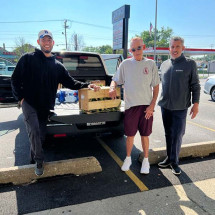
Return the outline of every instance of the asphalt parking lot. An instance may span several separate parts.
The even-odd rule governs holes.
[[[137,157],[139,150],[135,149],[132,154],[132,164],[131,171],[125,173],[120,170],[120,167],[117,163],[103,147],[102,142],[112,148],[118,159],[122,161],[125,151],[118,153],[117,141],[123,142],[121,139],[112,139],[106,136],[101,138],[80,138],[71,140],[69,147],[68,146],[69,140],[65,142],[57,143],[46,148],[46,157],[47,161],[61,159],[62,157],[66,158],[87,156],[88,155],[96,157],[102,167],[103,172],[86,175],[69,175],[57,177],[41,179],[35,182],[18,186],[6,185],[0,187],[0,202],[1,214],[25,214],[58,208],[60,207],[81,205],[87,203],[89,208],[85,208],[85,214],[97,214],[92,212],[86,213],[93,210],[90,203],[115,198],[116,203],[118,197],[125,197],[132,208],[134,203],[133,199],[129,199],[129,195],[138,193],[150,190],[150,191],[180,185],[184,187],[187,183],[196,182],[203,180],[215,178],[215,173],[214,169],[215,161],[215,155],[213,154],[205,158],[186,158],[181,161],[182,175],[179,177],[174,176],[170,169],[160,169],[155,165],[151,165],[150,175],[142,175],[139,173],[140,167]],[[196,187],[194,187],[197,196],[204,196],[204,193]],[[64,212],[70,214],[83,214],[81,213],[72,213],[70,208],[66,211],[62,210],[60,214]],[[191,190],[187,188],[185,191],[187,195],[191,194]],[[180,198],[175,195],[175,199],[177,202]],[[134,214],[129,212],[129,207],[128,212],[123,214]],[[117,211],[110,214],[119,214]],[[141,207],[144,208],[144,200]],[[167,194],[165,198],[170,197]],[[89,140],[91,144],[87,144]],[[111,208],[113,205],[109,205]]]
[[[46,162],[53,161],[90,156],[94,156],[100,163],[103,170],[101,173],[92,174],[84,176],[74,175],[70,175],[38,180],[37,182],[30,184],[18,186],[5,185],[0,187],[0,198],[1,202],[0,207],[4,214],[22,214],[45,210],[70,205],[74,205],[136,193],[142,191],[151,190],[208,179],[215,177],[214,166],[214,153],[205,158],[186,158],[181,161],[182,173],[179,179],[173,175],[169,169],[160,169],[155,165],[151,165],[151,171],[149,175],[143,175],[139,174],[140,164],[138,161],[138,157],[141,151],[141,145],[139,135],[136,136],[134,148],[132,152],[132,164],[131,171],[127,174],[120,171],[120,164],[125,156],[125,137],[115,138],[108,134],[100,137],[80,137],[64,139],[59,139],[50,141],[45,148],[45,152]],[[20,166],[28,164],[28,159],[29,145],[21,111],[14,107],[0,109],[0,168],[15,166]],[[210,97],[202,92],[201,96],[200,111],[198,117],[192,121],[188,115],[187,124],[187,128],[183,143],[186,144],[211,141],[215,141],[215,115],[213,114],[215,103],[211,101]],[[154,119],[153,133],[150,138],[150,147],[151,149],[165,146],[165,142],[163,129],[159,107],[156,107]],[[200,80],[203,86],[204,81]]]

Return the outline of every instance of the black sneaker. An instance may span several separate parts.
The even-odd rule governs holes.
[[[36,163],[35,168],[35,174],[38,176],[42,176],[44,172],[44,164],[42,163]]]
[[[176,175],[180,175],[181,173],[181,168],[176,164],[171,164],[172,172],[172,173]]]
[[[171,165],[171,163],[168,159],[168,157],[166,157],[164,161],[158,163],[158,166],[163,168],[167,167]]]

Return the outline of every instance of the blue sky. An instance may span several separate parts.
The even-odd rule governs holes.
[[[55,43],[54,50],[59,50],[65,48],[65,38],[62,33],[64,30],[63,26],[64,24],[63,20],[67,19],[73,21],[68,23],[70,27],[67,31],[68,37],[68,43],[71,43],[70,39],[72,34],[76,33],[81,36],[85,46],[99,46],[108,44],[112,46],[112,12],[125,4],[130,5],[129,34],[129,39],[145,30],[149,30],[150,21],[155,27],[155,6],[156,0],[110,0],[106,1],[102,0],[62,0],[42,0],[33,1],[25,0],[0,0],[1,9],[0,12],[0,48],[4,42],[9,51],[15,46],[16,39],[20,37],[25,39],[25,41],[35,46],[37,45],[36,41],[38,32],[42,29],[48,29],[53,32]],[[214,25],[215,15],[214,11],[215,7],[215,0],[158,0],[157,27],[159,30],[162,26],[172,28],[175,35],[179,35],[185,38],[185,46],[191,48],[215,48],[215,29]],[[25,21],[46,21],[44,22],[6,23],[7,22],[23,22]],[[53,20],[48,22],[47,20]]]

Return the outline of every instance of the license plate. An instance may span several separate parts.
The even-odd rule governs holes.
[[[87,123],[87,126],[91,126],[104,125],[107,123],[105,122],[93,122],[91,123]]]

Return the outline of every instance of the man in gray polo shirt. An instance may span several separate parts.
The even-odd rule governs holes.
[[[142,145],[144,153],[144,157],[141,168],[140,172],[144,174],[148,174],[150,167],[148,159],[149,141],[149,136],[152,132],[153,114],[159,90],[159,78],[157,68],[154,61],[143,57],[143,51],[145,48],[142,38],[136,37],[131,40],[130,47],[130,51],[133,55],[133,58],[127,59],[121,63],[117,72],[114,76],[111,83],[109,93],[111,98],[114,99],[116,98],[116,91],[115,89],[117,85],[124,85],[125,113],[124,125],[125,129],[125,135],[127,136],[126,143],[126,147],[127,155],[121,168],[122,171],[128,171],[132,163],[131,160],[131,152],[133,147],[134,139],[137,131],[139,131],[141,138]]]

